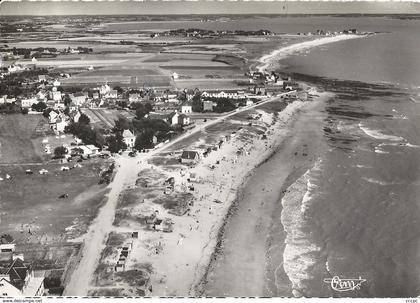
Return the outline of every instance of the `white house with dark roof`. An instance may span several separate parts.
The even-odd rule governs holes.
[[[86,96],[82,92],[78,92],[70,96],[71,99],[77,106],[81,106],[86,100]]]
[[[186,104],[182,106],[181,109],[181,113],[184,114],[188,114],[192,113],[192,105],[188,104]]]
[[[62,100],[62,94],[61,92],[57,90],[53,90],[52,93],[52,100],[59,102]]]
[[[189,125],[190,123],[190,117],[186,116],[188,115],[183,114],[179,114],[178,117],[178,125],[185,126],[185,125]]]
[[[140,97],[138,93],[131,93],[128,98],[129,102],[138,102],[140,99]]]
[[[35,272],[29,265],[25,264],[21,258],[14,258],[14,259],[4,262],[0,266],[0,297],[25,296],[42,296],[44,293],[44,272]]]
[[[123,138],[124,142],[127,146],[129,148],[133,148],[134,146],[136,137],[134,135],[130,130],[127,129],[123,131]]]
[[[106,98],[115,99],[118,97],[118,91],[116,90],[110,90],[106,96]]]
[[[31,108],[33,104],[37,104],[38,102],[39,101],[35,98],[28,98],[26,99],[22,99],[21,102],[21,107],[24,108]]]
[[[200,158],[200,156],[198,152],[196,151],[183,151],[182,155],[181,156],[181,163],[185,163],[188,164],[197,162]]]

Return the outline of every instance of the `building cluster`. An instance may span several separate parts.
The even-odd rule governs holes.
[[[359,33],[356,28],[355,30],[354,28],[352,29],[347,29],[340,31],[329,31],[321,29],[317,29],[316,31],[312,32],[299,32],[298,35],[309,36],[315,36],[313,35],[320,36],[333,36],[345,34],[359,34]]]
[[[25,296],[31,297],[38,296],[42,296],[44,293],[44,281],[45,273],[42,271],[35,271],[29,263],[25,262],[23,254],[16,254],[15,249],[15,242],[6,240],[3,236],[0,239],[0,297]]]
[[[178,36],[200,38],[213,38],[230,35],[230,36],[234,35],[247,36],[260,36],[275,35],[270,30],[261,29],[256,31],[234,30],[214,30],[191,28],[186,29],[179,29],[152,33],[150,36],[154,38],[161,36]]]

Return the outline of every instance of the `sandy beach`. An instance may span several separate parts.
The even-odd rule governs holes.
[[[282,48],[277,49],[266,55],[262,56],[259,60],[260,64],[257,68],[260,72],[264,71],[270,68],[274,64],[280,60],[294,53],[300,52],[314,47],[321,46],[326,44],[352,39],[365,37],[360,35],[346,34],[334,36],[318,38],[314,40],[293,44]]]
[[[288,275],[283,268],[283,251],[285,246],[286,234],[280,221],[282,206],[280,201],[289,185],[307,169],[312,166],[322,151],[318,149],[316,138],[322,135],[317,127],[308,127],[308,125],[314,126],[322,121],[322,117],[318,114],[324,103],[331,95],[323,92],[317,99],[300,107],[277,134],[277,141],[269,158],[250,173],[242,185],[231,213],[220,234],[219,248],[213,256],[209,267],[201,285],[201,293],[210,296],[292,296],[291,284]]]

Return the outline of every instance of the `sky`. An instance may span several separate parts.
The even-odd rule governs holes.
[[[358,1],[354,2],[344,1],[331,2],[327,1],[292,1],[268,0],[188,0],[139,0],[123,1],[119,0],[109,1],[79,1],[75,0],[59,1],[24,1],[1,1],[0,6],[0,15],[96,15],[119,14],[189,14],[300,14],[327,14],[354,13],[358,14],[369,13],[386,14],[409,13],[420,13],[420,2],[415,3],[406,1],[386,2]]]

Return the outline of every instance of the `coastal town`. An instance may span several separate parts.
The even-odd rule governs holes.
[[[218,244],[218,233],[236,198],[238,189],[252,170],[265,160],[288,134],[285,130],[301,107],[328,95],[279,71],[271,62],[280,55],[304,50],[331,42],[364,37],[354,29],[341,32],[322,31],[282,36],[267,30],[245,31],[237,30],[215,31],[195,29],[183,29],[135,34],[96,33],[101,22],[80,22],[93,28],[85,34],[71,31],[73,24],[61,32],[58,40],[43,36],[48,43],[34,41],[31,33],[40,29],[39,25],[10,25],[9,30],[2,28],[0,92],[0,203],[5,206],[0,215],[1,232],[0,255],[0,292],[5,296],[79,295],[106,296],[160,296],[201,294],[207,267]],[[261,49],[261,41],[270,45],[270,52]],[[19,40],[15,33],[25,33]],[[302,152],[301,157],[306,160],[308,155]]]

